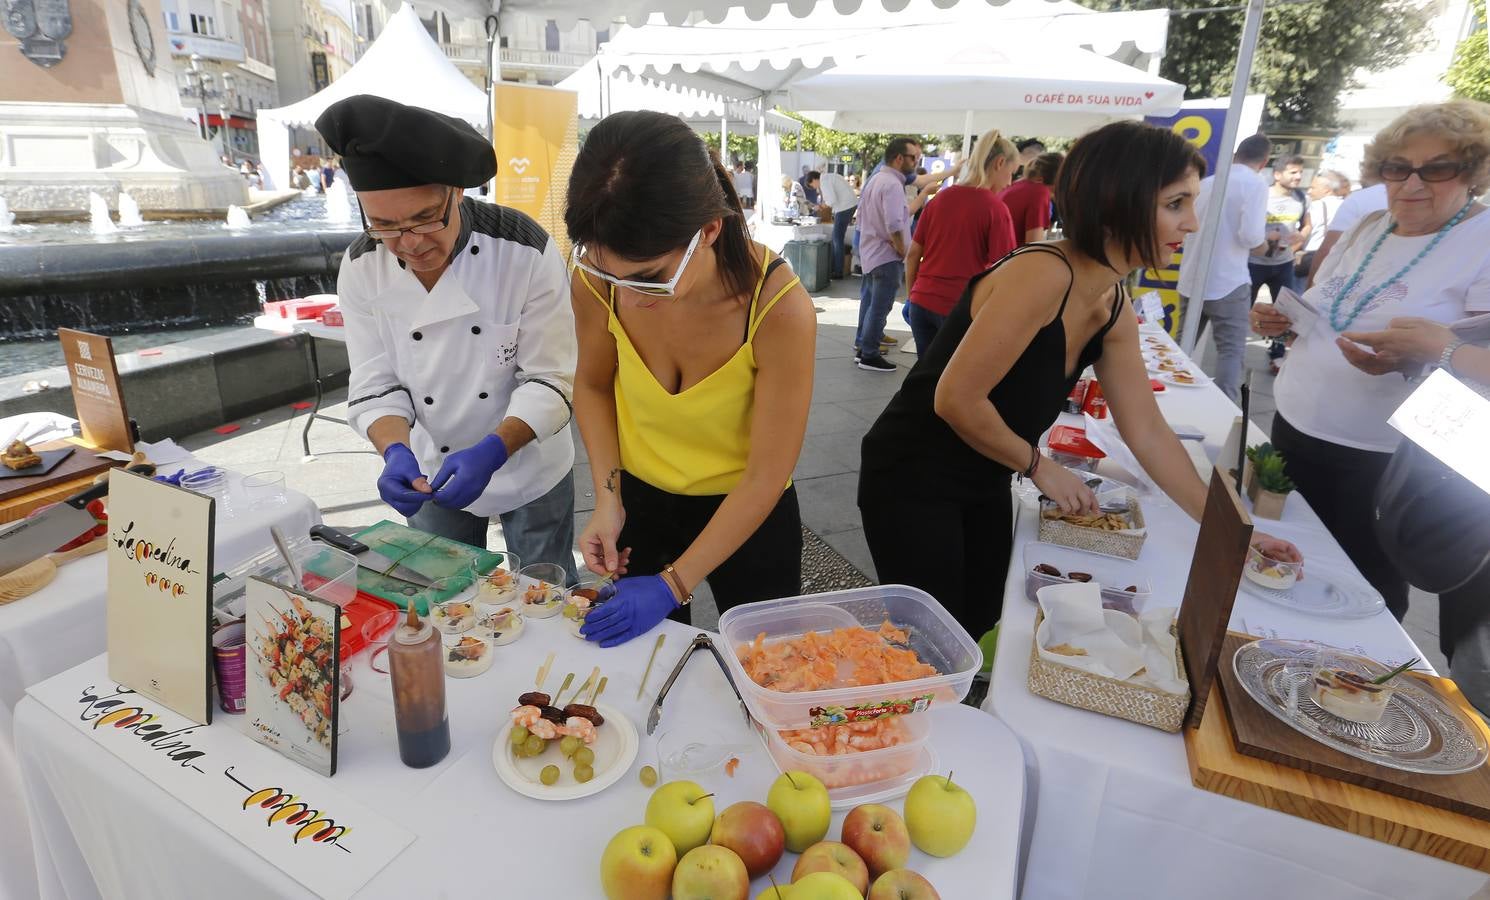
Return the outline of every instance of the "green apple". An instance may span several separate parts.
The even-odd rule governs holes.
[[[803,771],[788,771],[778,777],[770,788],[766,805],[780,819],[786,834],[786,849],[799,854],[824,838],[830,826],[832,814],[831,803],[827,789],[819,779]]]
[[[918,779],[908,793],[904,804],[905,820],[912,841],[917,848],[932,856],[949,857],[961,851],[973,836],[976,823],[976,806],[973,798],[965,789],[951,781],[950,772],[948,776],[930,775]]]
[[[889,807],[878,804],[864,804],[854,808],[844,819],[841,831],[842,842],[852,849],[864,861],[870,876],[877,877],[884,872],[905,866],[909,860],[911,841],[905,822],[899,814]]]
[[[809,874],[820,871],[832,872],[846,878],[862,895],[869,887],[869,871],[866,864],[854,850],[843,843],[822,840],[803,851],[792,871],[792,879],[794,883]]]
[[[790,885],[773,885],[760,893],[754,900],[789,900],[790,896]]]
[[[866,900],[940,900],[939,895],[929,881],[919,874],[908,869],[901,868],[892,870],[881,875],[869,889]]]
[[[789,900],[863,900],[863,895],[848,880],[837,874],[830,872],[815,872],[805,876],[791,885],[788,896]]]
[[[644,826],[633,826],[615,834],[602,853],[600,872],[603,891],[607,900],[667,900],[677,859],[672,843],[660,829]]]
[[[734,852],[722,846],[704,845],[691,850],[680,859],[674,871],[672,881],[672,900],[748,900],[750,880],[744,864]]]
[[[659,786],[653,793],[647,804],[644,820],[647,825],[660,829],[671,841],[678,856],[706,843],[714,824],[715,812],[711,794],[692,781],[674,781]]]

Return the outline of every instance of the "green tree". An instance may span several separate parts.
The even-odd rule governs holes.
[[[1458,45],[1451,65],[1444,80],[1459,97],[1490,103],[1490,36],[1486,30],[1487,9],[1485,0],[1472,0],[1472,9],[1479,26]]]
[[[860,169],[869,171],[881,161],[887,143],[901,134],[843,132],[825,127],[794,112],[781,112],[803,123],[800,139],[802,150],[813,152],[835,161],[846,155],[851,157]],[[962,138],[932,134],[908,135],[922,141],[922,147],[935,146],[939,152],[945,149],[960,149]],[[783,151],[794,151],[798,149],[798,135],[783,134],[781,142]]]
[[[1355,86],[1356,70],[1382,70],[1399,64],[1421,46],[1426,37],[1426,14],[1414,0],[1287,0],[1272,4],[1265,10],[1252,72],[1251,89],[1266,96],[1266,121],[1284,124],[1337,127],[1340,93]],[[1226,97],[1231,90],[1244,10],[1215,11],[1214,0],[1085,0],[1086,5],[1103,10],[1167,8],[1172,10],[1161,76],[1186,86],[1186,98]]]
[[[728,136],[728,154],[723,154],[723,160],[727,166],[732,164],[735,160],[758,160],[758,139],[754,132],[748,134],[731,131]],[[702,136],[709,149],[719,152],[720,133],[716,130],[703,132]]]

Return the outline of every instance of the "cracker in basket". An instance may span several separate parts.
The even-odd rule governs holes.
[[[1046,648],[1048,652],[1059,655],[1072,657],[1087,656],[1088,654],[1085,649],[1071,645],[1067,643],[1062,643]]]
[[[1126,531],[1130,526],[1126,515],[1119,513],[1104,513],[1096,515],[1064,514],[1056,507],[1043,510],[1042,514],[1045,518],[1063,521],[1077,527],[1089,528],[1104,531]]]

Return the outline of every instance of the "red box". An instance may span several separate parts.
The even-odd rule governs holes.
[[[285,319],[298,320],[315,319],[327,310],[336,306],[336,300],[318,300],[296,299],[284,301],[272,301],[265,304],[265,311],[267,315],[274,316]]]
[[[1088,386],[1086,394],[1082,404],[1082,411],[1095,419],[1102,419],[1107,417],[1108,413],[1107,403],[1098,380],[1093,379]]]
[[[1085,437],[1085,429],[1073,426],[1059,425],[1051,430],[1047,447],[1054,451],[1095,460],[1105,458],[1105,454]]]
[[[340,327],[344,326],[344,321],[342,311],[336,306],[325,311],[321,316],[321,320],[324,325],[336,327]]]

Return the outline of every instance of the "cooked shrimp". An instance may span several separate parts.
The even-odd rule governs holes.
[[[525,705],[515,708],[511,713],[511,719],[514,724],[531,730],[534,723],[541,720],[541,711],[537,706]]]
[[[808,755],[818,755],[814,745],[807,742],[798,740],[795,740],[788,743],[789,747],[801,753]]]
[[[540,718],[538,720],[527,726],[530,732],[535,735],[544,740],[551,740],[558,736],[558,728],[553,722]]]
[[[592,722],[588,719],[578,716],[570,716],[559,730],[563,735],[577,737],[587,744],[593,743],[596,737],[596,731]]]

